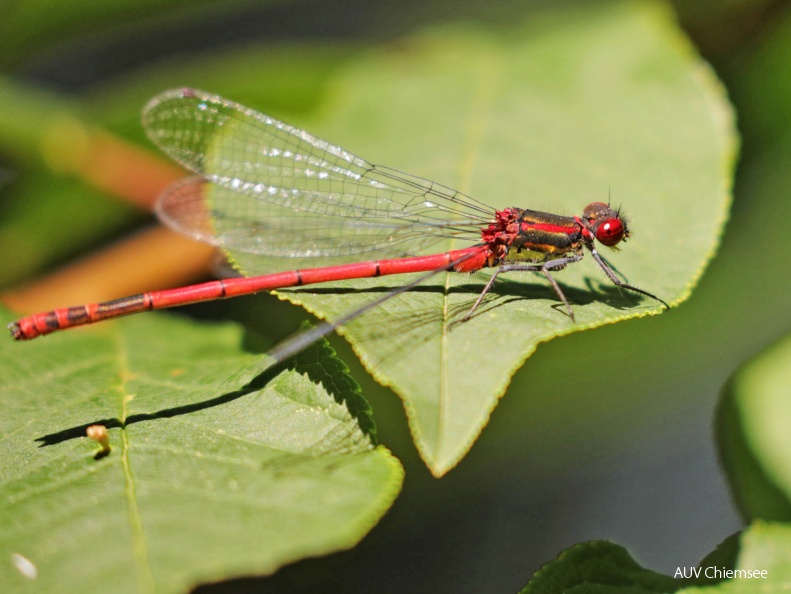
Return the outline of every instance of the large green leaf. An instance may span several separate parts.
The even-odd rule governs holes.
[[[296,122],[374,163],[383,163],[454,187],[498,207],[519,206],[577,215],[589,201],[611,199],[632,217],[634,236],[621,252],[606,255],[631,283],[676,304],[686,298],[715,250],[727,211],[736,140],[730,110],[717,81],[693,53],[663,6],[651,3],[613,3],[558,10],[506,28],[447,27],[404,40],[397,46],[368,54],[340,73],[318,118]],[[543,278],[521,276],[501,281],[472,321],[458,324],[482,289],[483,279],[448,273],[348,325],[343,331],[370,371],[403,398],[417,446],[433,473],[440,476],[455,465],[472,445],[513,375],[540,342],[575,331],[662,311],[656,302],[616,290],[588,260],[556,275],[575,308],[576,324],[567,317]],[[285,291],[280,295],[330,320],[413,278],[391,277]],[[256,261],[234,253],[243,270],[255,271]]]
[[[287,562],[354,546],[388,508],[399,491],[403,470],[386,449],[371,445],[371,417],[357,386],[326,344],[316,345],[286,367],[270,368],[267,358],[242,351],[240,328],[230,325],[197,325],[166,316],[146,316],[87,332],[77,332],[22,345],[0,340],[0,553],[3,558],[0,577],[4,592],[100,591],[109,587],[114,592],[180,592],[197,583],[237,575],[270,573]],[[97,422],[109,428],[111,453],[95,459],[96,445],[85,437],[86,426]]]

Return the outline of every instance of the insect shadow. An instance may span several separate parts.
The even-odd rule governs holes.
[[[465,317],[479,296],[483,283],[472,282],[447,288],[434,285],[415,286],[412,291],[420,293],[468,294],[470,298],[457,301],[442,311],[433,306],[396,313],[380,307],[364,314],[346,325],[370,345],[368,363],[374,366],[415,349],[419,345],[433,339],[444,327],[450,331],[465,322]],[[375,441],[375,431],[367,402],[360,396],[357,384],[342,386],[330,380],[326,367],[315,363],[318,359],[315,349],[332,348],[322,341],[298,354],[263,371],[246,385],[213,398],[191,404],[168,408],[150,413],[139,413],[128,416],[125,423],[118,418],[97,419],[36,438],[42,448],[85,436],[87,427],[98,424],[111,428],[121,428],[137,423],[180,416],[226,404],[260,390],[285,370],[294,370],[307,375],[314,383],[322,383],[336,401],[345,405],[366,435]],[[499,282],[484,298],[472,317],[477,318],[517,300],[553,297],[552,289],[544,284],[507,278]],[[572,305],[582,305],[595,301],[605,301],[608,305],[620,309],[627,309],[644,298],[620,290],[616,287],[586,279],[587,290],[560,285]],[[382,293],[391,291],[393,287],[381,286],[358,289],[311,288],[310,292],[315,294]],[[265,353],[264,341],[253,331],[247,331],[244,342],[248,351]],[[563,315],[567,315],[563,303],[552,305]]]
[[[245,385],[212,398],[189,404],[162,409],[151,413],[140,413],[129,415],[125,422],[116,417],[97,419],[39,437],[34,440],[41,447],[51,446],[71,440],[85,437],[87,428],[92,425],[104,425],[107,429],[124,428],[138,423],[176,417],[221,406],[261,390],[284,371],[295,371],[308,377],[313,383],[321,384],[336,402],[344,404],[363,432],[375,443],[375,427],[371,418],[369,406],[360,394],[360,388],[349,375],[335,373],[337,365],[345,369],[345,363],[326,355],[334,355],[332,348],[323,340],[294,356],[265,369]],[[250,344],[259,344],[263,341],[257,336],[249,336],[242,340]]]
[[[481,272],[470,276],[470,282],[446,287],[436,285],[419,285],[409,290],[415,293],[430,293],[457,296],[444,310],[434,307],[422,309],[410,308],[404,311],[379,307],[346,324],[356,337],[365,341],[367,346],[365,361],[369,366],[375,366],[412,350],[435,337],[441,328],[451,331],[466,322],[466,318],[489,277]],[[477,318],[506,305],[522,300],[551,299],[558,301],[550,307],[557,310],[559,315],[569,318],[565,305],[558,300],[553,290],[539,275],[513,275],[500,277],[494,287],[484,298],[470,319]],[[586,289],[560,284],[564,293],[574,307],[602,301],[617,309],[628,309],[644,299],[641,295],[635,295],[611,285],[586,278]],[[302,291],[320,295],[356,294],[363,293],[386,293],[393,290],[391,286],[382,285],[371,287],[345,288],[313,287],[283,291],[297,294]],[[469,295],[468,299],[459,300],[458,295]]]

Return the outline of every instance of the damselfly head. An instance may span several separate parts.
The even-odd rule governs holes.
[[[608,247],[614,247],[622,241],[629,237],[629,232],[626,218],[620,212],[620,210],[614,210],[607,204],[600,202],[595,202],[588,205],[583,212],[583,218],[589,223],[591,231],[599,242]]]

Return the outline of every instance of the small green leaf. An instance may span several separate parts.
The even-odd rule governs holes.
[[[673,592],[679,588],[684,582],[643,568],[635,561],[623,547],[606,541],[592,541],[576,545],[560,554],[557,559],[543,566],[522,590],[520,594],[601,593],[647,594]]]
[[[791,432],[787,423],[791,415],[791,402],[788,397],[791,383],[791,334],[746,364],[733,376],[725,390],[716,418],[717,434],[723,464],[727,472],[733,495],[745,518],[787,521],[791,520]]]
[[[717,545],[699,564],[700,567],[712,567],[716,566],[721,568],[734,569],[737,567],[740,542],[742,535],[741,531],[730,535]]]
[[[741,534],[739,539],[740,549],[736,567],[731,567],[716,565],[701,565],[705,577],[723,579],[715,585],[686,588],[678,592],[682,594],[779,594],[787,592],[791,579],[791,527],[787,525],[759,522],[753,524]],[[733,569],[733,573],[726,572]]]
[[[594,541],[578,544],[561,553],[558,558],[542,567],[522,590],[521,594],[651,594],[678,592],[685,594],[733,594],[761,592],[770,594],[784,592],[791,581],[791,565],[787,562],[791,555],[791,526],[758,522],[740,534],[726,540],[727,555],[716,551],[697,566],[677,567],[674,576],[663,575],[641,567],[623,547],[610,542]],[[723,558],[730,558],[737,542],[739,546],[738,559],[734,566],[720,564]],[[684,586],[700,580],[714,580],[715,584],[689,587]],[[695,572],[700,574],[698,578],[684,579],[685,572],[688,577]]]
[[[113,592],[182,592],[198,583],[242,575],[271,573],[285,563],[354,546],[390,506],[400,488],[404,470],[385,448],[373,446],[366,429],[374,427],[358,387],[324,342],[301,354],[289,367],[272,368],[266,358],[241,351],[242,331],[234,325],[200,325],[169,316],[152,315],[21,344],[0,340],[0,558],[0,582],[12,592],[100,591],[111,587]],[[99,424],[109,428],[110,453],[102,456],[96,443],[85,437],[86,427]]]

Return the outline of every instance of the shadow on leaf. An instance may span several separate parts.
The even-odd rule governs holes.
[[[327,392],[340,404],[344,404],[357,422],[361,430],[376,444],[376,428],[372,419],[370,406],[362,396],[359,385],[348,375],[348,366],[335,356],[335,352],[327,342],[323,340],[286,361],[268,367],[239,389],[227,392],[216,397],[191,404],[163,409],[155,412],[132,414],[127,418],[125,424],[120,418],[107,418],[94,420],[36,438],[35,442],[40,442],[40,447],[55,445],[72,439],[85,437],[87,428],[93,425],[103,425],[108,428],[122,428],[137,423],[181,416],[223,405],[263,389],[278,376],[285,371],[293,371],[305,375],[314,383],[323,385]],[[247,338],[248,332],[244,341],[248,344],[260,345],[258,337]]]

